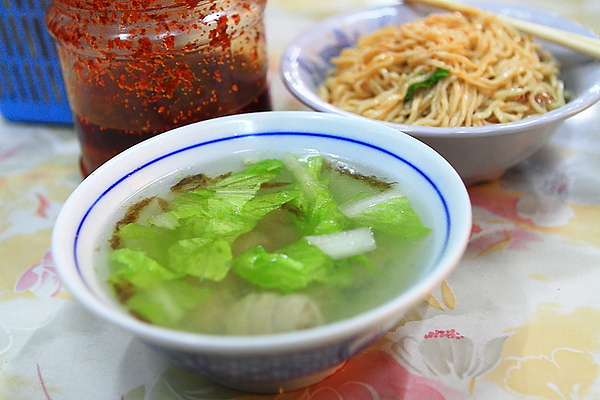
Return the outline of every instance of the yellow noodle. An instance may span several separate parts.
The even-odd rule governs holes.
[[[395,123],[442,127],[477,126],[521,120],[528,116],[548,112],[565,104],[563,82],[559,79],[560,65],[552,55],[541,48],[531,37],[522,35],[514,28],[504,25],[491,15],[464,15],[460,13],[434,14],[400,26],[389,26],[360,38],[355,47],[344,49],[339,56],[333,59],[334,68],[319,89],[319,95],[325,100],[342,109],[371,118]],[[447,69],[451,73],[428,88],[417,88],[412,99],[405,103],[404,98],[410,86],[429,77],[438,68]]]

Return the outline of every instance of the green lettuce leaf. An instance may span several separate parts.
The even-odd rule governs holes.
[[[424,226],[419,216],[414,210],[406,197],[398,194],[394,189],[380,194],[362,199],[350,205],[346,204],[342,205],[342,209],[346,211],[346,215],[355,222],[360,225],[370,227],[385,234],[400,238],[407,238],[414,237],[428,233],[430,229]]]
[[[354,281],[351,270],[351,263],[347,263],[347,259],[335,260],[316,246],[312,245],[305,239],[302,239],[280,250],[280,253],[303,263],[304,269],[311,278],[311,282],[319,282],[333,286],[345,286],[353,283]]]
[[[184,317],[192,309],[203,303],[212,293],[213,289],[199,284],[188,279],[181,279],[179,280],[167,281],[160,284],[148,287],[141,290],[129,298],[126,302],[127,307],[133,312],[149,322],[161,326],[171,327]]]
[[[246,168],[242,170],[234,172],[222,179],[215,180],[206,187],[221,192],[229,192],[227,193],[238,192],[240,198],[245,197],[241,195],[248,191],[255,192],[265,183],[273,180],[281,171],[284,165],[281,160],[273,159],[266,159],[252,164]],[[254,196],[246,196],[246,201]]]
[[[120,239],[120,248],[134,249],[146,253],[148,257],[154,260],[163,266],[167,266],[168,260],[167,261],[165,250],[179,239],[177,232],[160,228],[147,226],[136,223],[131,223],[122,227],[117,234]]]
[[[250,231],[263,216],[295,197],[295,190],[283,188],[279,192],[256,195],[262,185],[271,181],[281,172],[283,165],[281,161],[275,160],[265,160],[252,165],[244,170],[233,173],[219,180],[209,182],[206,187],[176,197],[172,202],[172,209],[154,218],[150,222],[156,225],[178,230],[179,238],[189,238],[202,237],[212,239],[219,238],[232,241],[241,234]]]
[[[178,195],[172,202],[169,209],[149,220],[147,225],[133,223],[123,226],[117,234],[121,248],[110,253],[110,282],[135,313],[156,324],[171,326],[210,295],[209,282],[224,280],[232,271],[249,282],[262,288],[288,293],[307,288],[311,283],[318,282],[332,287],[354,285],[374,270],[368,255],[357,252],[332,252],[323,243],[324,235],[345,236],[336,234],[364,227],[399,238],[408,238],[428,232],[405,197],[393,191],[368,196],[340,206],[334,198],[322,173],[324,161],[323,157],[311,157],[305,163],[288,154],[283,161],[265,160],[252,165],[245,170],[214,179],[207,179],[194,186],[194,191]],[[260,246],[252,247],[233,258],[232,247],[237,238],[251,231],[268,213],[281,209],[289,211],[298,229],[292,238],[305,237],[271,253]],[[291,183],[273,181],[278,177],[284,178],[284,165],[295,178]],[[321,249],[335,255],[335,259]]]
[[[305,162],[300,162],[295,156],[287,154],[284,158],[284,163],[294,176],[297,182],[299,195],[290,204],[297,209],[294,213],[298,222],[298,228],[303,235],[318,235],[337,232],[345,229],[348,225],[348,220],[339,210],[338,205],[328,187],[329,182],[322,178],[322,172],[324,159],[320,157],[311,157]]]
[[[203,279],[219,281],[225,277],[231,267],[231,245],[238,236],[251,230],[268,213],[280,207],[297,195],[297,189],[284,187],[257,194],[262,185],[273,179],[280,173],[283,166],[282,161],[272,160],[265,160],[217,181],[209,181],[205,187],[178,196],[173,202],[173,208],[156,216],[150,220],[150,226],[133,223],[124,226],[118,233],[121,245],[137,250],[136,257],[119,255],[112,256],[119,257],[122,265],[129,265],[130,271],[142,271],[145,262],[153,269],[156,265],[176,276],[190,275]],[[164,274],[153,276],[154,282],[173,278]],[[140,279],[148,279],[144,273],[140,272]]]
[[[230,244],[227,241],[218,239],[214,240],[210,240],[203,238],[194,238],[190,239],[184,239],[179,241],[168,249],[169,263],[169,268],[181,276],[189,275],[204,279],[215,281],[219,281],[225,278],[231,266],[232,257]]]
[[[177,196],[171,203],[172,209],[166,212],[168,217],[162,216],[149,220],[153,225],[162,226],[161,221],[166,219],[168,226],[178,226],[173,223],[173,218],[180,221],[192,217],[196,218],[203,223],[208,222],[219,223],[221,219],[240,212],[247,203],[254,198],[263,184],[271,181],[283,170],[283,164],[280,160],[268,159],[254,164],[243,170],[235,172],[218,180],[209,181],[205,187]],[[219,228],[214,231],[218,234]]]
[[[111,252],[109,255],[109,265],[110,271],[109,282],[114,285],[120,287],[131,285],[137,288],[145,288],[166,281],[176,278],[177,276],[174,272],[169,270],[147,255],[145,251],[127,248],[122,248]]]
[[[304,238],[287,246],[276,252],[268,252],[261,246],[252,247],[233,259],[233,270],[239,275],[248,281],[264,289],[280,290],[285,293],[289,293],[305,288],[313,282],[319,282],[333,286],[346,286],[355,283],[354,269],[360,265],[370,267],[370,263],[365,255],[354,256],[339,260],[335,260],[318,248],[310,244]]]
[[[269,253],[261,246],[254,246],[233,259],[233,270],[239,275],[248,281],[256,285],[266,289],[278,289],[285,293],[292,292],[305,287],[313,280],[304,263],[296,260],[284,254],[278,253]]]
[[[270,212],[276,210],[296,196],[294,189],[285,189],[272,193],[258,194],[240,209],[233,207],[227,202],[216,199],[196,204],[196,215],[187,216],[178,221],[177,233],[180,238],[192,238],[201,237],[211,239],[221,238],[231,243],[242,234],[251,231],[261,219]]]

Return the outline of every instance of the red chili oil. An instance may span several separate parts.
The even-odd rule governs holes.
[[[224,115],[271,109],[267,77],[267,59],[263,17],[265,0],[53,0],[47,12],[47,25],[56,42],[82,153],[80,162],[83,175],[87,175],[114,155],[143,140],[171,129],[194,122]]]

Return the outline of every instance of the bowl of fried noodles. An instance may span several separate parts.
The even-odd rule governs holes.
[[[579,24],[554,14],[522,6],[505,6],[489,3],[469,3],[489,12],[472,15],[445,11],[424,6],[403,4],[351,12],[324,19],[294,39],[284,51],[280,66],[282,78],[289,91],[306,106],[316,110],[378,121],[417,138],[432,147],[449,161],[468,185],[496,178],[545,146],[564,121],[590,107],[600,99],[600,61],[552,43],[536,39],[502,23],[495,15],[499,14],[530,21],[595,38],[595,33]]]

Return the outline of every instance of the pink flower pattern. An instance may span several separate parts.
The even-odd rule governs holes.
[[[378,399],[429,400],[451,400],[458,399],[456,391],[445,386],[438,381],[411,373],[394,359],[390,354],[383,350],[373,347],[364,351],[351,359],[339,370],[333,375],[321,382],[307,388],[270,397],[271,400],[352,400],[356,399],[367,400]],[[266,400],[266,397],[246,396],[237,398],[239,400],[261,399]]]
[[[479,224],[472,230],[468,251],[483,254],[490,249],[497,247],[509,250],[528,250],[528,244],[532,242],[540,242],[541,240],[536,233],[520,227],[504,225],[497,227],[490,226],[483,228]],[[504,244],[503,247],[498,245]]]
[[[26,269],[24,273],[19,277],[14,286],[14,292],[17,293],[28,291],[39,297],[54,297],[60,292],[62,285],[55,268],[51,252],[47,251],[44,255],[41,261]]]
[[[412,374],[446,386],[447,393],[454,391],[462,394],[457,398],[465,398],[470,396],[473,385],[476,379],[484,375],[495,367],[500,360],[503,347],[507,337],[503,336],[488,338],[486,334],[481,337],[470,337],[461,333],[455,329],[440,329],[430,330],[426,327],[437,322],[430,321],[422,323],[413,323],[388,334],[388,338],[392,339],[388,347],[389,354],[401,365]]]
[[[446,337],[444,338],[453,339],[461,339],[465,337],[459,333],[454,329],[449,329],[447,330],[438,330],[432,331],[428,333],[423,336],[424,339],[437,338]]]
[[[48,211],[50,207],[50,203],[48,199],[43,195],[37,192],[36,197],[38,201],[38,208],[37,206],[36,214],[43,218],[47,218],[48,216]]]

